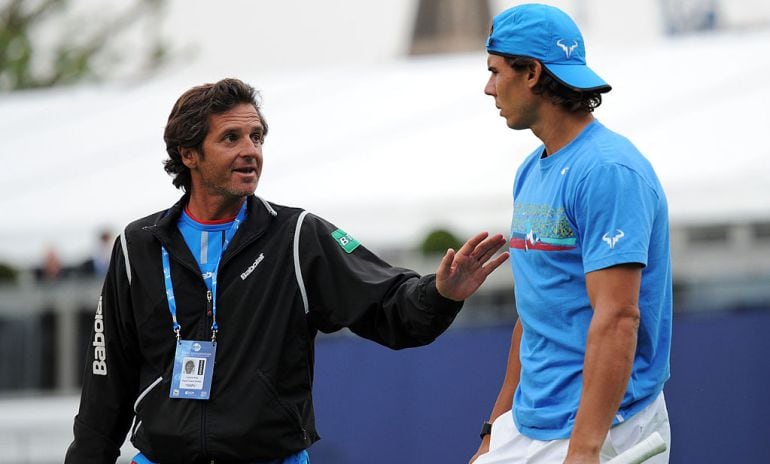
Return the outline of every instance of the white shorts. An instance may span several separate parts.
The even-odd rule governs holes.
[[[508,411],[493,422],[490,440],[490,450],[477,459],[473,464],[562,464],[567,454],[569,439],[545,441],[531,439],[519,433],[512,416],[512,412]],[[600,451],[600,462],[605,463],[657,431],[667,444],[667,450],[645,462],[645,464],[668,464],[671,439],[669,420],[664,397],[662,392],[651,404],[629,419],[611,428]]]

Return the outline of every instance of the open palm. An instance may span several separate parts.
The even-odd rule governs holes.
[[[457,252],[449,249],[440,263],[436,273],[436,286],[440,294],[446,298],[457,301],[465,300],[473,294],[482,284],[490,273],[506,261],[509,255],[507,251],[492,259],[497,250],[506,243],[506,239],[500,233],[488,238],[487,232],[482,232],[468,240]]]

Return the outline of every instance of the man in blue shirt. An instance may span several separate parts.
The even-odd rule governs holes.
[[[477,464],[506,463],[599,463],[611,459],[657,431],[669,444],[670,430],[662,389],[669,376],[672,300],[667,201],[652,166],[628,140],[604,127],[592,114],[611,87],[586,65],[582,34],[569,16],[552,6],[528,4],[514,7],[495,17],[487,45],[490,76],[486,88],[510,129],[530,129],[543,143],[520,165],[513,188],[514,208],[509,244],[519,318],[514,329],[505,380],[488,422],[482,430],[483,443],[471,461]],[[668,463],[667,451],[647,463]]]

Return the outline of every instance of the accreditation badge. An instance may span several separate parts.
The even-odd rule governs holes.
[[[210,395],[216,349],[216,344],[210,341],[180,340],[177,344],[174,361],[174,365],[171,384],[170,397],[184,399],[208,400]]]

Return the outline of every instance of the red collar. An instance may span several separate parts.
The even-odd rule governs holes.
[[[232,218],[228,218],[217,220],[203,220],[196,217],[192,214],[187,206],[185,206],[184,210],[187,215],[194,221],[201,224],[208,225],[216,225],[225,224],[233,221],[236,219],[237,215],[230,217]]]

